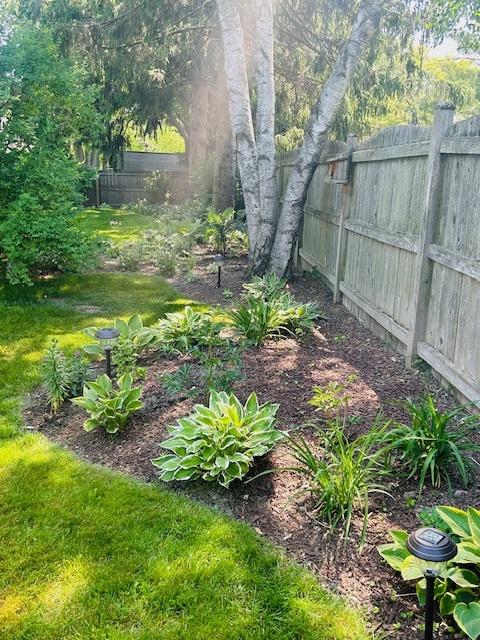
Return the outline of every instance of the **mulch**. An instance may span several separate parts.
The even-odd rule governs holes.
[[[390,486],[391,497],[375,498],[371,507],[367,541],[360,553],[358,546],[362,523],[361,515],[354,518],[352,539],[346,545],[314,517],[312,501],[306,496],[294,497],[302,487],[302,481],[293,473],[283,472],[263,476],[249,483],[233,483],[229,490],[202,482],[169,484],[171,488],[247,522],[260,534],[283,548],[287,555],[312,570],[321,582],[367,612],[373,629],[382,631],[388,637],[405,640],[420,636],[424,613],[418,606],[412,584],[406,584],[383,562],[375,547],[389,540],[388,532],[393,529],[413,530],[419,526],[417,512],[427,505],[450,504],[460,507],[480,505],[480,490],[475,481],[466,492],[457,485],[450,496],[446,490],[427,490],[416,502],[416,483],[398,478]],[[429,373],[405,369],[403,357],[362,326],[342,307],[331,302],[331,295],[318,279],[296,279],[290,286],[297,299],[317,301],[324,315],[311,334],[298,340],[288,339],[267,343],[264,347],[247,351],[244,356],[244,379],[235,383],[235,392],[244,401],[251,391],[256,391],[261,401],[279,402],[278,428],[289,429],[315,420],[317,416],[308,402],[313,385],[325,385],[332,381],[342,382],[352,373],[357,379],[349,385],[350,412],[362,420],[348,428],[354,436],[368,429],[379,412],[387,419],[404,419],[404,412],[398,401],[404,398],[421,396],[428,390],[436,394],[441,407],[454,406],[454,399]],[[157,482],[157,473],[150,460],[162,453],[159,444],[167,436],[167,426],[188,413],[197,400],[185,399],[175,402],[166,393],[159,379],[159,374],[173,371],[183,359],[155,356],[149,358],[143,394],[145,407],[135,415],[121,434],[113,438],[99,431],[86,434],[82,428],[84,413],[68,402],[56,416],[49,415],[41,389],[32,394],[25,410],[26,424],[71,450],[82,459],[107,466],[149,482]],[[236,303],[247,276],[244,260],[230,259],[223,267],[221,291],[216,286],[216,274],[209,267],[212,258],[202,253],[194,280],[187,282],[180,277],[171,281],[185,298],[225,306]],[[285,449],[281,445],[251,471],[250,478],[263,469],[285,466],[289,461]],[[441,622],[437,637],[454,637]],[[306,438],[314,438],[314,428],[304,427]],[[233,293],[227,300],[222,292],[226,288]]]

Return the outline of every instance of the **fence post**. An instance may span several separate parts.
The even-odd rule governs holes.
[[[99,208],[101,203],[100,202],[100,175],[98,172],[96,179],[95,185],[96,201],[96,207]]]
[[[411,368],[416,356],[418,343],[425,336],[426,322],[430,295],[432,271],[432,264],[428,257],[428,249],[433,240],[436,218],[439,207],[442,174],[440,149],[442,141],[453,121],[455,106],[448,104],[439,104],[435,109],[427,165],[427,174],[425,204],[422,214],[420,224],[417,257],[413,277],[412,309],[411,322],[406,350],[406,364]]]
[[[353,175],[352,171],[353,165],[351,161],[351,156],[357,145],[357,139],[355,135],[349,134],[347,138],[347,151],[349,167],[348,170],[348,183],[341,186],[341,195],[340,214],[337,243],[333,298],[334,303],[339,303],[341,300],[340,284],[344,277],[344,273],[346,258],[346,234],[345,223],[349,215],[351,192]]]

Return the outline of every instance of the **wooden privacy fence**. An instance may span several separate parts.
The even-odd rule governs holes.
[[[302,269],[316,268],[332,287],[335,300],[340,301],[362,322],[384,337],[392,337],[410,365],[418,355],[469,400],[480,404],[480,116],[453,124],[454,109],[447,105],[441,105],[436,109],[433,127],[396,126],[381,131],[359,144],[351,136],[347,143],[332,142],[321,157],[308,193],[298,245],[298,262]],[[284,191],[297,154],[293,153],[280,157],[278,170],[280,193]]]
[[[139,200],[146,197],[144,181],[151,173],[100,171],[95,186],[87,194],[89,204],[98,206],[104,202],[114,207]],[[175,204],[181,202],[190,196],[190,187],[188,170],[178,169],[165,172],[168,180],[167,190],[170,195],[169,201]]]

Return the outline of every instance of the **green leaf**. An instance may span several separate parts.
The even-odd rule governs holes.
[[[390,535],[396,544],[397,543],[400,547],[405,547],[408,537],[408,533],[402,530],[392,530],[391,532],[390,530]]]
[[[476,545],[479,545],[479,552],[480,550],[480,511],[473,508],[469,508],[467,514],[468,512],[468,520],[471,534]]]
[[[423,577],[424,573],[424,563],[420,560],[409,554],[402,563],[400,569],[403,579],[407,581],[410,580],[415,580]]]
[[[476,587],[480,586],[480,578],[472,571],[468,569],[453,567],[447,571],[447,577],[460,587]]]
[[[439,606],[440,614],[444,617],[452,614],[457,603],[457,598],[455,594],[448,592],[447,591],[440,600]]]
[[[480,564],[480,546],[474,544],[469,542],[462,542],[457,545],[457,554],[453,560],[457,564]]]
[[[471,640],[476,640],[480,635],[480,604],[476,602],[469,603],[471,604],[460,603],[456,605],[453,614],[454,619],[462,631],[464,631]]]
[[[378,546],[378,551],[384,559],[394,570],[401,571],[403,563],[410,554],[406,548],[399,547],[395,544],[386,544]]]
[[[441,518],[450,528],[453,533],[462,537],[468,537],[471,535],[469,522],[468,519],[468,514],[463,510],[453,507],[445,506],[436,507],[436,511]]]

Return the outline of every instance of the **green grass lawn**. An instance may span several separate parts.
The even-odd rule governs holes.
[[[147,485],[82,462],[48,442],[42,435],[22,435],[20,409],[22,396],[39,383],[38,363],[49,338],[56,336],[62,346],[72,350],[88,340],[80,331],[87,326],[109,324],[113,318],[140,312],[147,324],[164,312],[186,304],[163,279],[136,274],[97,273],[83,276],[65,276],[45,281],[29,289],[0,284],[0,434],[5,438],[0,445],[0,636],[6,640],[254,640],[364,640],[367,636],[360,616],[320,586],[310,574],[289,563],[248,527],[185,499],[166,489]],[[90,305],[91,314],[86,314],[84,305]]]
[[[90,208],[82,211],[76,217],[76,222],[79,227],[88,233],[96,234],[103,239],[108,239],[118,242],[131,241],[139,238],[142,232],[146,231],[147,229],[158,228],[158,224],[152,217],[137,213],[133,213],[118,209],[98,209]]]

